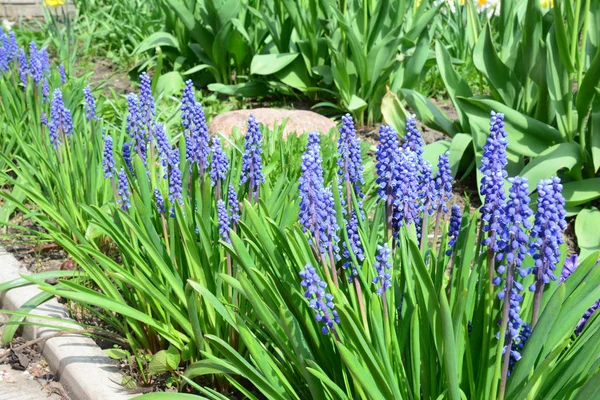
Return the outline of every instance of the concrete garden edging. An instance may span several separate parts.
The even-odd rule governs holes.
[[[60,382],[69,394],[72,400],[121,400],[130,399],[136,396],[125,392],[121,384],[123,375],[115,361],[109,358],[91,338],[80,335],[65,335],[48,339],[42,346],[42,353],[50,368],[59,378]],[[34,284],[10,290],[0,294],[0,309],[15,310],[20,308],[27,300],[41,292]],[[0,246],[0,282],[4,282],[18,278],[23,274],[30,274],[13,256]],[[31,311],[31,315],[40,315],[69,320],[69,315],[65,307],[53,299]],[[22,336],[27,340],[31,340],[57,333],[58,329],[27,325],[22,327],[23,332]],[[39,322],[56,325],[56,323],[38,319]],[[28,317],[26,321],[36,322],[36,318]]]

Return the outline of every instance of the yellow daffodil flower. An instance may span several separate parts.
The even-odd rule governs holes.
[[[55,8],[65,4],[65,0],[44,0],[43,4],[47,7],[55,7]]]

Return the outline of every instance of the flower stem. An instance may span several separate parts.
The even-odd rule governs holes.
[[[163,232],[167,253],[170,257],[170,252],[169,237],[167,229],[167,223],[165,218],[163,214],[161,212],[161,218],[162,222]]]
[[[427,225],[427,212],[425,211],[423,213],[423,218],[421,226],[421,234],[420,247],[421,253],[423,253],[427,245],[427,236],[425,233]],[[428,205],[427,201],[424,206],[425,210],[427,209]]]
[[[509,340],[506,349],[504,356],[503,364],[502,369],[502,374],[499,392],[498,399],[503,400],[504,398],[507,378],[508,372],[509,362],[512,345],[512,340]]]
[[[504,343],[508,341],[507,347],[504,356],[500,378],[501,379],[498,399],[501,400],[504,398],[504,394],[508,369],[508,364],[512,339],[509,334],[507,338],[506,331],[508,326],[508,322],[510,309],[510,298],[512,291],[514,276],[514,263],[512,263],[508,266],[503,306],[499,340],[496,355],[496,362],[492,392],[494,396],[491,398],[495,398],[496,384],[500,366],[499,360],[502,356],[502,351],[504,347]]]
[[[543,280],[538,278],[536,284],[536,290],[534,295],[534,299],[532,315],[532,323],[531,325],[533,329],[537,322],[539,317],[539,313],[541,306],[542,295],[543,295],[544,284]]]
[[[435,253],[437,250],[438,233],[442,215],[442,208],[441,204],[438,208],[436,218],[436,222],[434,230],[433,245],[433,252]]]
[[[333,253],[333,243],[330,243],[328,247],[329,256],[331,267],[331,271],[333,279],[335,285],[339,290],[339,285],[337,272],[335,266],[335,259]]]

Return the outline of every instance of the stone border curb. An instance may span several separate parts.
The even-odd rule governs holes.
[[[136,396],[125,393],[120,385],[122,379],[122,375],[115,361],[109,358],[91,338],[79,335],[63,335],[48,340],[43,344],[42,353],[52,371],[58,375],[60,382],[69,394],[72,400],[121,400],[130,399]],[[10,290],[0,294],[0,309],[15,310],[20,308],[27,300],[41,292],[34,284]],[[20,274],[30,274],[12,255],[0,246],[0,282],[5,282],[19,278]],[[32,311],[31,315],[39,315],[70,320],[66,308],[54,298]],[[31,340],[49,335],[59,330],[33,325],[22,326],[23,336],[26,340]],[[39,320],[39,322],[56,325],[53,321]],[[35,318],[28,317],[25,321],[36,322]]]

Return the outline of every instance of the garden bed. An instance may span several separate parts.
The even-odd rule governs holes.
[[[33,308],[50,313],[63,330],[70,316],[94,339],[59,332],[36,319],[22,327],[24,339],[51,334],[42,351],[74,398],[147,393],[148,398],[183,398],[352,399],[446,398],[451,399],[594,398],[600,395],[600,281],[599,142],[594,139],[599,115],[600,49],[595,25],[600,9],[592,0],[541,6],[535,1],[503,2],[503,10],[428,1],[351,2],[227,1],[227,7],[212,7],[214,2],[100,0],[80,3],[76,23],[53,14],[35,30],[0,33],[0,171],[1,197],[17,208],[0,207],[0,214],[9,224],[2,242],[23,262],[27,279],[9,281],[0,267],[0,306],[16,310],[14,319]],[[84,385],[85,357],[110,370],[111,378]],[[287,131],[273,111],[275,106],[300,110]],[[213,128],[214,116],[230,109],[249,109],[222,116],[224,129]],[[313,122],[305,110],[314,108],[338,121],[321,116]],[[115,392],[86,393],[91,386]],[[2,338],[11,337],[12,323]]]

